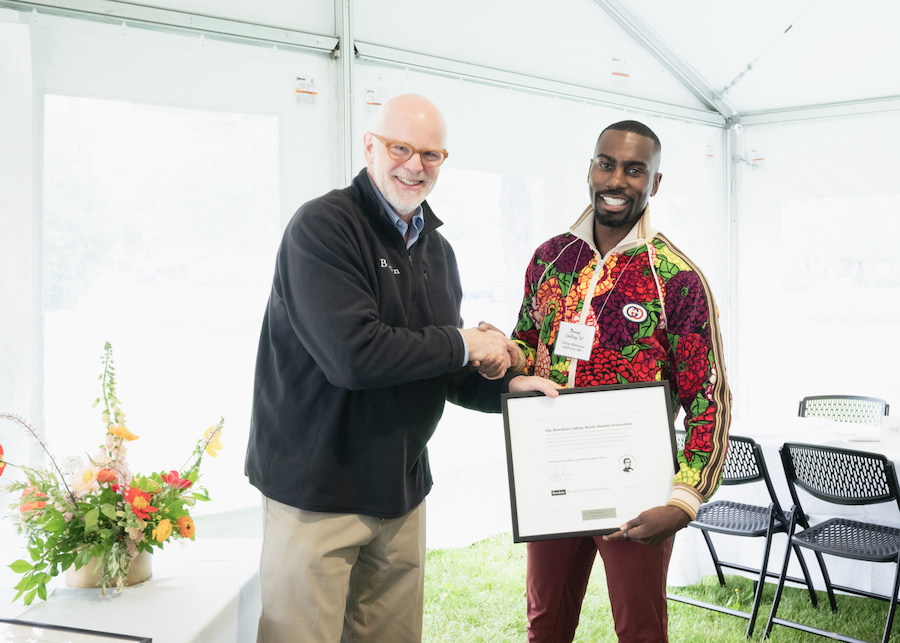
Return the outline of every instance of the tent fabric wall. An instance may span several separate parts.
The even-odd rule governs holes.
[[[339,183],[341,158],[331,150],[336,131],[334,62],[323,54],[284,51],[62,17],[23,15],[24,21],[0,22],[10,54],[2,68],[6,105],[2,115],[16,120],[0,131],[4,143],[3,210],[0,256],[9,269],[2,272],[3,302],[20,314],[3,316],[1,380],[5,382],[2,409],[28,418],[47,435],[53,453],[63,456],[92,452],[102,426],[91,402],[99,393],[96,365],[105,340],[113,343],[120,372],[120,394],[136,433],[146,436],[132,454],[132,463],[143,471],[181,464],[205,428],[225,415],[229,447],[203,477],[210,488],[218,488],[222,504],[200,510],[221,510],[258,503],[258,494],[248,486],[242,472],[256,344],[278,243],[284,226],[298,204]],[[226,168],[220,145],[208,132],[232,130],[241,123],[266,122],[273,171],[261,176],[241,158],[243,176],[226,185],[202,168]],[[156,141],[148,139],[142,123],[73,118],[51,105],[85,103],[147,113],[155,123],[195,123],[202,130],[184,132],[209,146],[188,149],[163,128]],[[85,274],[88,290],[68,293],[64,305],[51,304],[50,293],[61,286],[45,281],[48,274]],[[0,439],[11,462],[36,462],[44,454],[18,449],[18,427],[0,424]],[[251,195],[258,206],[242,213],[246,238],[235,239],[229,225],[235,207],[227,201],[230,194]],[[70,244],[73,258],[95,256],[104,260],[61,266],[45,241],[53,233],[56,246]],[[299,103],[295,89],[298,74],[318,79],[320,94],[314,103]],[[191,247],[185,233],[192,221],[211,221],[205,245]],[[184,192],[181,177],[165,172],[170,164],[210,179]],[[84,131],[65,133],[76,149],[58,147],[59,114]],[[233,294],[216,298],[217,278],[232,271],[236,278]],[[131,183],[115,182],[93,170],[93,166],[129,173]],[[88,208],[93,222],[75,228],[67,227],[80,208]],[[83,174],[90,178],[81,189],[60,194],[60,186]],[[159,306],[159,279],[172,279],[173,289]],[[155,219],[160,225],[150,238],[135,229]],[[97,158],[100,149],[117,150],[110,159]],[[141,201],[127,187],[142,184]],[[191,295],[177,299],[186,286],[197,286]],[[168,235],[169,249],[158,243]],[[260,240],[258,230],[270,231]]]
[[[745,147],[756,160],[738,167],[738,236],[740,240],[736,287],[740,330],[732,337],[741,349],[733,369],[739,373],[740,388],[734,393],[745,415],[760,418],[795,414],[799,400],[806,395],[840,393],[880,397],[892,404],[900,392],[893,366],[900,358],[900,350],[893,339],[900,310],[900,261],[896,246],[900,236],[900,193],[893,178],[900,173],[898,113],[886,113],[744,128]]]
[[[724,165],[722,128],[517,87],[513,88],[395,65],[357,61],[354,68],[353,171],[363,165],[360,141],[372,118],[364,99],[371,90],[386,96],[405,91],[423,92],[441,105],[449,122],[452,157],[431,200],[447,222],[444,230],[463,257],[467,294],[464,314],[472,324],[483,317],[511,330],[521,294],[522,271],[536,244],[566,228],[587,203],[586,181],[588,162],[599,130],[612,121],[638,117],[657,129],[666,142],[664,166],[667,176],[653,220],[695,255],[711,276],[724,274],[724,244],[695,243],[693,229],[722,238],[720,182]],[[54,136],[47,128],[60,100],[96,100],[168,110],[260,115],[277,117],[280,141],[277,213],[247,212],[247,218],[276,217],[267,258],[270,267],[282,227],[300,203],[340,183],[338,103],[338,66],[322,54],[306,54],[115,24],[44,15],[20,14],[12,27],[30,35],[28,75],[34,80],[18,94],[34,115],[33,136],[22,141],[36,145],[35,176],[21,193],[38,195],[38,205],[20,208],[25,225],[37,239],[18,238],[24,248],[32,247],[37,267],[48,259],[42,247],[50,204],[58,201],[45,184],[67,168],[65,159],[43,157]],[[253,349],[271,272],[258,274],[258,307],[248,305],[244,314],[256,319],[216,353],[204,345],[177,347],[190,332],[168,340],[149,334],[141,335],[140,359],[120,327],[136,315],[119,300],[120,309],[87,324],[59,323],[59,313],[44,314],[47,284],[32,283],[30,297],[39,304],[26,323],[37,351],[50,341],[52,354],[35,369],[36,377],[47,379],[47,390],[34,386],[35,407],[53,406],[45,429],[64,453],[83,448],[97,427],[87,400],[93,399],[92,377],[83,377],[106,338],[117,347],[122,396],[133,422],[143,417],[146,440],[133,454],[137,464],[159,452],[152,444],[185,439],[182,434],[212,408],[226,415],[229,446],[216,465],[204,478],[214,492],[216,512],[257,502],[240,472],[247,427]],[[448,482],[468,467],[486,465],[496,478],[494,504],[484,503],[486,514],[502,517],[508,509],[499,418],[449,411],[434,450],[437,471]],[[182,377],[164,374],[174,351],[183,353],[187,379],[203,373],[186,407],[178,400]],[[300,77],[315,77],[318,94],[312,106],[299,104],[294,90]],[[471,539],[492,533],[493,525],[482,523],[464,537]],[[144,139],[122,130],[122,154],[132,153],[127,143]],[[434,521],[459,512],[453,504],[431,513]],[[485,244],[499,246],[500,253],[484,253]],[[166,413],[179,417],[177,424],[165,421]],[[62,346],[71,346],[70,354],[60,358]],[[12,373],[22,361],[18,357],[8,368]],[[146,327],[142,322],[125,324],[133,329]],[[435,509],[445,500],[435,495]],[[185,331],[197,323],[186,319]],[[172,390],[163,383],[174,377]]]
[[[760,111],[726,123],[603,11],[609,5],[633,9],[673,47],[688,35],[697,40],[719,23],[695,14],[697,6],[680,7],[690,28],[680,33],[661,1],[570,0],[563,11],[536,0],[484,4],[469,0],[410,12],[403,1],[307,0],[258,4],[201,0],[133,4],[96,0],[97,6],[169,10],[248,23],[241,36],[224,39],[196,31],[123,23],[113,17],[61,18],[14,0],[0,0],[2,6],[22,5],[23,11],[0,9],[0,81],[6,90],[0,98],[0,179],[7,188],[0,192],[0,281],[5,309],[26,312],[0,320],[0,406],[44,423],[46,363],[42,298],[45,177],[44,102],[50,96],[121,101],[167,109],[270,117],[278,121],[278,168],[276,205],[247,217],[263,217],[272,227],[271,258],[283,227],[300,203],[344,182],[345,172],[362,167],[361,139],[372,119],[368,101],[411,90],[429,95],[443,108],[449,123],[451,156],[431,201],[446,223],[444,231],[464,257],[465,318],[473,323],[484,317],[508,328],[513,322],[523,266],[536,243],[563,230],[586,203],[587,161],[598,132],[612,121],[636,117],[656,130],[663,142],[663,184],[651,207],[654,222],[700,264],[712,283],[721,313],[737,417],[792,412],[796,398],[837,386],[890,400],[896,391],[885,364],[897,356],[885,344],[899,291],[890,240],[896,238],[895,193],[888,178],[895,172],[897,108],[888,95],[872,112],[806,122],[823,111],[766,112],[764,64],[728,93],[737,104]],[[498,419],[451,409],[432,446],[438,481],[432,500],[450,517],[471,499],[456,482],[482,473],[501,494],[482,503],[485,520],[466,536],[474,538],[497,526],[487,519],[508,512]],[[255,25],[358,41],[362,58],[330,57],[320,49],[306,50],[251,38]],[[738,40],[732,52],[726,44],[680,50],[695,67],[722,67],[711,81],[718,87],[739,73],[734,56],[753,56],[763,36]],[[833,5],[797,0],[771,16],[798,24],[790,37],[770,27],[775,51],[827,29],[816,11]],[[238,482],[250,393],[229,396],[229,476]],[[202,371],[225,391],[246,382],[256,330],[239,338],[243,359]],[[295,89],[314,78],[318,94],[310,104],[299,101]],[[259,306],[246,314],[260,316],[270,275],[259,273]],[[799,104],[787,85],[778,85],[779,107]],[[839,99],[834,88],[802,95],[811,100]],[[852,174],[844,168],[874,158],[876,168]],[[877,98],[854,77],[859,99]],[[722,20],[734,20],[731,6],[716,9]],[[217,511],[233,508],[214,493]],[[239,492],[234,507],[251,501]],[[484,247],[500,248],[486,260]]]
[[[39,306],[35,293],[41,275],[35,259],[35,243],[33,233],[32,155],[33,151],[32,127],[33,111],[31,73],[31,44],[28,26],[3,21],[14,13],[0,10],[0,87],[5,88],[0,94],[0,186],[0,279],[0,290],[4,314],[0,315],[0,409],[31,417],[38,422],[42,417],[42,401],[40,397],[41,360],[40,335],[33,318]],[[26,436],[17,432],[9,434],[3,443],[8,455],[11,451],[28,454],[23,460],[31,461],[36,457]]]

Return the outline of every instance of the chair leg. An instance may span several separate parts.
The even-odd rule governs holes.
[[[900,590],[900,555],[898,555],[895,567],[895,576],[888,614],[883,637],[882,642],[887,643],[890,637],[892,626],[896,611],[898,590]]]
[[[815,552],[816,557],[820,566],[829,599],[832,612],[837,612],[837,606],[834,593],[830,579],[822,554],[819,552]]]
[[[785,583],[791,552],[793,548],[792,540],[796,526],[796,518],[792,515],[787,532],[787,545],[785,550],[781,573],[780,573],[773,602],[762,639],[766,640],[771,632]]]
[[[726,585],[721,565],[709,534],[706,529],[701,529],[702,533],[705,540],[714,564],[720,585],[724,587]]]
[[[774,529],[774,515],[770,506],[769,515],[769,522],[765,538],[764,553],[758,580],[754,582],[754,599],[746,632],[746,639],[752,636],[761,601],[763,591],[766,579]]]
[[[805,559],[802,555],[799,547],[795,545],[794,549],[799,561],[811,602],[813,607],[818,607],[818,601]]]

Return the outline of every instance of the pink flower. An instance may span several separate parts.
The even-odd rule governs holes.
[[[188,489],[192,484],[190,480],[179,478],[179,472],[175,470],[171,470],[164,478],[168,485],[174,488],[181,489]]]

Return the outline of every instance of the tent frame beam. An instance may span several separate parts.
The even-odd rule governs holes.
[[[690,91],[711,109],[721,115],[727,126],[740,121],[740,114],[724,97],[723,93],[711,86],[695,69],[668,47],[660,37],[639,17],[629,9],[619,0],[595,0],[607,13],[607,14],[670,71]]]
[[[900,111],[900,96],[894,96],[875,99],[806,106],[798,108],[755,112],[749,112],[741,116],[741,124],[745,126],[764,125],[836,118]]]
[[[18,10],[30,10],[53,15],[95,20],[110,23],[129,23],[163,31],[204,34],[204,36],[228,41],[311,50],[328,53],[333,52],[338,45],[338,37],[199,14],[146,6],[118,0],[0,0],[0,6]]]
[[[645,113],[703,124],[722,127],[726,124],[722,116],[714,112],[691,108],[600,90],[578,85],[432,56],[355,40],[357,57],[362,60],[405,68],[414,68],[455,78],[461,78],[493,85],[530,91],[639,111]]]

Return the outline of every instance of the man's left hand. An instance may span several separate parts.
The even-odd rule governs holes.
[[[618,531],[602,537],[606,541],[621,540],[629,540],[648,545],[657,545],[662,543],[689,523],[692,518],[680,508],[673,506],[657,506],[642,512],[635,518],[628,521]]]

